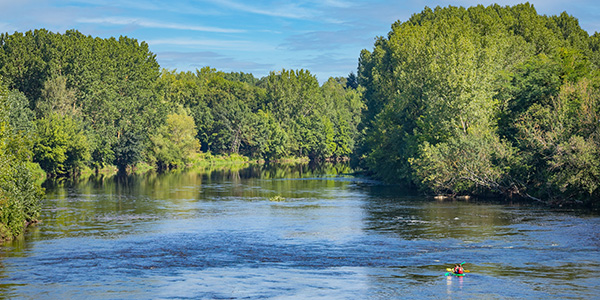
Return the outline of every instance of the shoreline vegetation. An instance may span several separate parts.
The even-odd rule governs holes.
[[[161,69],[147,43],[126,37],[101,39],[70,30],[62,34],[43,29],[0,35],[0,175],[0,242],[21,234],[25,224],[34,223],[39,213],[43,178],[68,178],[98,174],[158,172],[189,167],[286,161],[350,161],[354,170],[389,183],[406,186],[439,198],[463,199],[489,197],[518,198],[553,205],[567,204],[598,207],[600,199],[600,36],[583,31],[574,17],[564,13],[558,16],[541,16],[527,3],[513,6],[440,7],[428,8],[392,25],[389,34],[377,38],[372,50],[363,50],[359,55],[357,73],[329,79],[321,85],[308,70],[277,70],[262,78],[241,72],[222,72],[207,66],[192,73]]]
[[[240,155],[213,155],[209,153],[197,153],[190,160],[182,169],[193,169],[205,167],[212,168],[246,166],[252,164],[266,164],[267,162],[261,159],[252,159],[248,157]],[[117,176],[119,172],[118,166],[108,165],[98,169],[92,169],[88,167],[83,167],[80,172],[76,177],[79,179],[85,179],[95,175],[103,175],[108,177]],[[131,166],[125,170],[127,176],[132,174],[141,175],[150,172],[154,172],[161,171],[145,162],[138,162],[135,166]],[[309,158],[305,157],[295,158],[297,157],[288,157],[270,161],[268,163],[283,164],[287,164],[310,163]],[[44,172],[38,174],[42,183],[47,179]],[[343,162],[349,159],[344,159]]]

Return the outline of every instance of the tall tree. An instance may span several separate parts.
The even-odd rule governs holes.
[[[585,115],[593,120],[589,107],[596,107],[595,89],[587,88],[597,72],[598,65],[589,63],[596,60],[598,50],[592,39],[579,27],[576,19],[566,14],[555,17],[540,16],[530,3],[509,7],[493,6],[427,8],[404,22],[395,22],[388,36],[378,38],[372,51],[363,50],[359,59],[358,78],[360,85],[365,87],[364,97],[368,108],[360,127],[363,134],[357,155],[365,167],[384,179],[416,184],[431,192],[453,194],[493,193],[511,195],[551,197],[549,193],[572,199],[595,198],[596,186],[590,183],[597,177],[594,147],[595,126],[589,124],[592,129],[587,136],[580,136],[574,128],[581,128]],[[586,103],[584,110],[579,103]]]

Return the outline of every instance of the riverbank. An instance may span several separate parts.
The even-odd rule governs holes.
[[[215,170],[228,168],[239,169],[246,167],[251,164],[258,164],[258,165],[270,163],[283,164],[289,164],[310,163],[309,157],[287,157],[271,161],[267,161],[260,159],[252,159],[246,156],[237,154],[223,155],[215,155],[209,152],[194,153],[184,168],[165,170],[170,171],[202,168],[203,169],[211,169]],[[93,176],[102,176],[108,178],[118,175],[118,168],[114,165],[107,165],[101,168],[95,169],[84,166],[76,176],[68,178],[60,178],[56,181],[86,180]],[[151,172],[159,171],[156,167],[144,162],[140,162],[135,165],[126,169],[128,175],[142,175]],[[48,177],[40,168],[36,176],[40,182],[44,182]]]

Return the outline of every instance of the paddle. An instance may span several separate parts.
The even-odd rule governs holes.
[[[471,271],[468,270],[464,270],[463,268],[463,272],[467,273]],[[466,262],[467,261],[463,262],[460,264],[461,266],[466,263]]]

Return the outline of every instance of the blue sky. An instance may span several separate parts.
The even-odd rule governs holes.
[[[513,5],[522,1],[430,1],[378,0],[372,1],[342,0],[260,1],[220,0],[181,1],[177,0],[155,1],[127,0],[59,0],[51,1],[29,0],[0,0],[0,32],[21,32],[41,28],[62,33],[69,29],[76,29],[85,34],[104,38],[126,36],[147,42],[162,68],[186,71],[208,66],[225,71],[240,71],[251,73],[260,78],[272,71],[287,69],[307,69],[322,82],[331,76],[344,76],[356,70],[360,49],[372,49],[375,36],[387,35],[392,23],[398,20],[404,21],[427,6],[431,7],[452,5],[466,7],[479,4]],[[581,26],[589,33],[600,32],[600,5],[596,0],[542,1],[530,1],[540,14],[555,15],[565,11],[579,19]]]

